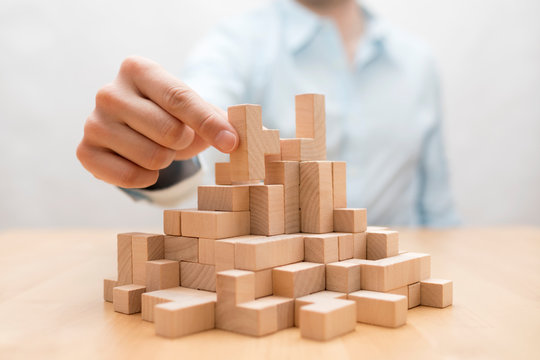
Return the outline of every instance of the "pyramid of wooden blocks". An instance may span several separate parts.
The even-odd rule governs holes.
[[[388,327],[398,327],[406,323],[407,310],[420,305],[443,308],[452,304],[452,281],[431,278],[431,257],[427,254],[399,251],[399,233],[385,227],[367,226],[367,209],[347,207],[345,162],[326,161],[325,107],[323,94],[304,94],[296,96],[296,139],[280,139],[278,130],[263,128],[261,107],[256,105],[239,105],[228,108],[228,117],[240,137],[238,149],[230,154],[230,162],[215,163],[215,185],[198,186],[198,209],[170,209],[163,212],[163,234],[123,233],[117,235],[117,277],[103,280],[104,300],[112,303],[114,310],[126,314],[142,313],[143,320],[155,323],[156,335],[173,338],[217,328],[252,336],[264,336],[289,327],[298,326],[302,337],[322,342],[354,331],[356,322]]]

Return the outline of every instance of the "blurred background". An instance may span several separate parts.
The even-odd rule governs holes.
[[[163,0],[112,0],[76,1],[1,0],[0,9],[0,229],[36,227],[108,227],[141,229],[158,227],[161,222],[162,210],[143,203],[136,203],[112,186],[96,180],[82,168],[75,156],[75,149],[82,135],[84,120],[94,107],[94,95],[100,87],[113,79],[123,58],[135,54],[152,58],[178,76],[187,54],[213,25],[225,17],[259,5],[264,0],[203,0],[199,1]],[[375,13],[423,39],[430,45],[438,61],[443,83],[446,142],[456,202],[465,224],[470,226],[517,225],[540,225],[540,20],[540,0],[453,0],[371,0],[365,2]]]

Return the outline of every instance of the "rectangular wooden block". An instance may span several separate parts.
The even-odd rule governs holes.
[[[300,193],[301,231],[308,233],[328,233],[334,230],[332,178],[332,163],[325,161],[309,161],[300,163]]]
[[[300,327],[300,308],[305,305],[312,304],[318,302],[323,302],[334,299],[347,299],[347,294],[338,292],[330,291],[321,291],[312,294],[301,297],[295,299],[295,304],[294,317],[295,315],[294,323],[296,327]]]
[[[346,163],[339,161],[333,161],[332,164],[333,186],[333,205],[334,209],[339,208],[347,208],[346,178]]]
[[[365,232],[362,232],[358,233],[353,233],[353,258],[362,259],[366,259],[367,257],[367,233]]]
[[[220,211],[186,210],[182,212],[182,233],[184,236],[210,238],[217,239],[250,234],[250,211],[222,212]]]
[[[406,324],[408,304],[406,296],[361,290],[353,293],[348,294],[348,299],[356,302],[357,308],[357,321],[363,323],[394,328]]]
[[[164,236],[156,234],[135,234],[132,239],[132,262],[133,284],[142,285],[146,285],[146,262],[150,260],[164,259]]]
[[[284,233],[285,214],[283,185],[254,185],[249,187],[249,195],[250,225],[251,233],[258,235],[276,235]]]
[[[274,184],[279,184],[283,185],[284,201],[284,231],[288,234],[296,233],[300,232],[300,178],[299,162],[295,161],[274,161],[270,162],[267,162],[266,169],[265,184],[269,185]]]
[[[420,297],[421,292],[420,287],[421,289],[420,282],[416,282],[416,283],[408,285],[408,309],[413,308],[420,305],[421,301],[421,295]]]
[[[453,284],[451,280],[435,279],[428,279],[420,282],[420,298],[421,296],[420,304],[424,306],[428,306],[432,307],[443,308],[452,305],[453,299]]]
[[[218,302],[216,305],[216,328],[230,331],[246,335],[255,336],[264,336],[278,331],[278,308],[276,305],[259,302],[259,300],[249,302],[244,303],[236,307],[232,307]]]
[[[260,298],[272,295],[273,293],[272,269],[264,269],[266,270],[261,270],[254,272],[255,276],[255,298]]]
[[[296,138],[303,138],[301,144],[301,160],[326,160],[326,135],[325,112],[325,100],[324,95],[318,94],[300,94],[295,96],[296,124]]]
[[[180,270],[178,261],[161,259],[163,260],[154,260],[146,262],[146,290],[149,292],[164,289],[176,287],[180,286]]]
[[[235,245],[235,268],[239,269],[255,271],[266,269],[302,261],[304,258],[304,239],[302,234],[292,234],[290,235],[279,235],[238,241]]]
[[[394,256],[398,255],[399,251],[399,234],[397,231],[385,230],[378,230],[380,231],[367,232],[367,259],[372,260],[376,260],[380,259]]]
[[[126,285],[118,286],[113,289],[113,301],[114,311],[126,314],[132,314],[137,313],[141,311],[141,296],[146,290],[145,286],[141,285],[136,285],[132,284],[130,285]]]
[[[338,257],[340,261],[350,259],[354,257],[354,238],[352,233],[335,233],[338,237]]]
[[[163,210],[163,230],[165,235],[180,236],[181,234],[181,210],[176,210],[173,209],[169,210]]]
[[[215,183],[218,185],[230,185],[232,184],[230,171],[230,163],[226,162],[216,162],[215,165]]]
[[[327,264],[328,263],[339,261],[339,244],[338,235],[334,233],[328,233],[330,234],[310,235],[305,235],[304,240],[304,257],[306,261],[310,262]]]
[[[154,322],[154,310],[156,305],[169,302],[181,302],[186,300],[190,300],[194,298],[201,298],[215,302],[216,302],[216,293],[212,292],[193,289],[182,287],[176,287],[167,289],[144,293],[142,297],[141,316],[144,321]]]
[[[104,292],[104,300],[107,302],[113,302],[113,288],[119,285],[117,280],[109,279],[104,279],[103,286]]]
[[[204,264],[215,265],[215,247],[216,239],[203,238],[199,238],[198,244],[200,249],[198,250],[199,256],[199,262]]]
[[[216,240],[214,247],[215,256],[214,259],[215,260],[216,272],[227,270],[235,268],[235,245],[238,241],[262,238],[265,236],[255,235],[245,235],[243,236],[236,237],[220,240]]]
[[[170,338],[175,338],[211,329],[215,327],[215,302],[207,299],[195,298],[196,299],[187,300],[180,302],[172,302],[160,304],[155,307],[155,328],[156,334],[162,336]]]
[[[133,236],[140,233],[131,233],[121,233],[117,234],[117,259],[118,281],[118,285],[124,285],[133,283],[133,276],[132,253],[132,240]]]
[[[211,291],[216,291],[216,281],[215,266],[211,265],[181,261],[180,264],[180,282],[181,286],[195,289]]]
[[[244,185],[208,185],[206,186],[198,186],[198,210],[221,211],[245,211],[249,210],[249,187]]]
[[[367,227],[367,210],[358,208],[336,208],[333,213],[334,229],[335,231],[357,233],[366,231]]]
[[[253,301],[255,298],[255,275],[252,271],[236,270],[225,270],[227,271],[222,271],[216,274],[216,286],[217,302],[221,304],[228,305],[234,307],[242,303]]]
[[[198,262],[198,246],[198,238],[179,236],[164,236],[164,258],[168,260]]]
[[[309,294],[324,290],[325,288],[325,266],[321,264],[305,262],[301,262],[274,268],[272,271],[273,283],[273,293],[278,296],[293,298],[301,297]]]
[[[355,330],[356,324],[356,305],[354,301],[336,299],[328,301],[316,303],[304,306],[300,310],[300,331],[302,337],[320,341],[326,341]]]
[[[267,305],[272,306],[276,306],[277,318],[277,330],[285,329],[294,326],[294,313],[295,309],[294,304],[295,300],[290,298],[283,297],[277,296],[265,296],[267,297],[260,298],[256,300],[262,306]]]
[[[332,291],[344,293],[349,293],[357,291],[361,289],[361,266],[362,265],[348,262],[337,262],[333,263],[326,264],[326,289]]]
[[[393,294],[400,295],[404,296],[408,298],[408,285],[395,289],[385,292],[388,293]]]

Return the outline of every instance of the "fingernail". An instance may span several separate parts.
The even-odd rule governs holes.
[[[232,133],[231,132],[226,130],[221,130],[215,138],[215,145],[220,151],[228,153],[232,151],[235,145],[236,141],[236,136]]]

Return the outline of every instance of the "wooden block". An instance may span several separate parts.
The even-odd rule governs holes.
[[[349,293],[357,291],[361,289],[361,266],[362,265],[348,262],[334,262],[326,265],[326,289],[332,291],[344,293]]]
[[[338,257],[340,261],[350,259],[354,257],[354,238],[352,233],[335,233],[338,237]]]
[[[201,290],[216,291],[216,281],[215,266],[212,265],[180,261],[180,286]]]
[[[430,257],[428,254],[414,253],[409,252],[392,257],[374,261],[364,260],[361,266],[361,283],[362,289],[383,292],[391,290],[423,280],[429,277],[430,269],[429,271]],[[358,259],[352,259],[350,260],[363,261]]]
[[[198,252],[199,242],[198,238],[179,236],[164,236],[164,258],[170,260],[182,261],[197,262],[199,257]]]
[[[348,299],[356,301],[357,309],[357,321],[363,323],[395,328],[405,324],[406,323],[408,304],[406,296],[384,293],[361,290],[353,293],[348,294]]]
[[[164,259],[164,236],[156,234],[135,234],[132,239],[132,262],[133,284],[142,285],[146,285],[146,262],[150,260]]]
[[[172,302],[160,304],[155,307],[155,326],[156,334],[162,336],[170,338],[175,338],[211,329],[213,329],[215,325],[214,321],[215,317],[215,302],[206,299],[198,298],[189,300],[185,300],[181,302]]]
[[[117,235],[117,253],[118,285],[124,285],[133,283],[133,276],[132,253],[132,241],[133,235],[139,234],[141,233],[121,233]]]
[[[241,240],[235,243],[235,268],[239,269],[255,271],[266,269],[302,261],[304,258],[304,239],[302,234],[292,234],[290,235],[279,235],[268,237],[263,237],[255,239]]]
[[[300,194],[299,185],[300,181],[299,166],[299,162],[291,161],[275,161],[266,163],[266,171],[265,184],[279,184],[283,185],[284,201],[284,231],[288,234],[296,233],[300,232]]]
[[[198,250],[199,256],[199,262],[204,264],[215,265],[215,247],[216,239],[203,238],[199,238],[198,244],[200,249]]]
[[[236,307],[230,307],[218,302],[216,305],[216,328],[230,331],[252,336],[264,336],[278,331],[278,321],[277,306],[273,304],[262,303],[257,300],[249,302],[244,303]]]
[[[346,178],[346,163],[339,161],[332,162],[333,196],[333,205],[334,209],[339,208],[347,208]]]
[[[180,270],[178,261],[161,259],[163,260],[154,260],[146,262],[146,290],[150,292],[152,291],[176,287],[180,286]]]
[[[320,341],[326,341],[355,330],[356,324],[356,305],[354,301],[336,299],[303,306],[300,310],[300,331],[302,337]]]
[[[362,232],[358,233],[354,233],[352,234],[353,238],[353,258],[362,259],[366,259],[367,257],[367,233],[365,232]]]
[[[184,236],[209,238],[218,239],[250,234],[250,211],[244,211],[228,212],[216,211],[186,210],[182,212],[182,233]]]
[[[367,226],[366,232],[367,231],[372,232],[376,231],[385,230],[391,230],[387,227],[381,226]]]
[[[283,297],[277,296],[267,296],[256,300],[258,304],[264,305],[277,306],[277,330],[280,330],[292,327],[294,326],[294,317],[295,305],[294,307],[295,300],[290,298]]]
[[[198,186],[198,210],[221,211],[245,211],[249,210],[249,187],[244,185],[232,185],[228,186],[224,185],[212,185],[208,186]]]
[[[332,183],[332,163],[324,161],[310,161],[300,163],[300,191],[301,231],[308,233],[327,233],[333,231],[333,206]]]
[[[395,289],[385,292],[386,293],[394,294],[399,295],[400,295],[404,296],[408,298],[408,285]]]
[[[453,297],[453,284],[451,280],[433,279],[428,279],[420,282],[420,298],[421,296],[420,304],[424,306],[429,306],[433,307],[442,308],[452,305]]]
[[[260,298],[272,295],[273,293],[272,269],[266,269],[254,272],[255,276],[255,298]]]
[[[137,313],[141,311],[141,296],[146,290],[145,286],[132,284],[128,285],[117,286],[113,290],[113,301],[114,311],[126,314],[132,314]]]
[[[202,298],[216,302],[216,293],[212,292],[193,289],[182,287],[177,287],[145,293],[142,296],[141,317],[143,320],[153,322],[154,320],[154,313],[155,305],[170,302],[181,302],[186,300],[190,300],[194,298]]]
[[[284,221],[285,217],[284,210],[284,202],[283,185],[255,185],[249,187],[250,219],[250,228],[252,234],[261,235],[276,235],[284,233]]]
[[[295,299],[294,322],[295,326],[298,327],[300,326],[300,308],[305,305],[312,304],[316,302],[322,302],[334,299],[347,299],[347,293],[342,293],[331,291],[321,291],[312,294],[301,297]]]
[[[280,154],[279,130],[263,130],[261,111],[261,107],[257,105],[237,105],[228,108],[228,120],[235,128],[239,137],[239,144],[237,149],[230,154],[230,172],[232,182],[241,182],[257,180],[264,180],[265,172],[265,154]]]
[[[328,263],[339,261],[339,248],[338,235],[334,233],[328,233],[330,234],[312,235],[306,235],[304,238],[304,245],[305,249],[304,252],[305,256],[304,257],[306,261],[310,262],[327,264]]]
[[[416,282],[416,283],[408,285],[408,308],[410,309],[420,305],[421,301],[421,289],[420,282]]]
[[[372,260],[376,260],[380,259],[394,256],[398,255],[399,251],[399,234],[397,231],[385,230],[378,230],[380,231],[367,232],[367,259]]]
[[[181,210],[163,210],[163,230],[165,235],[180,236],[181,234]]]
[[[245,235],[243,236],[236,237],[220,240],[216,240],[214,247],[215,257],[214,257],[216,269],[216,272],[218,272],[235,268],[235,246],[236,242],[243,240],[247,240],[254,239],[263,238],[263,236],[257,235]]]
[[[216,164],[215,162],[215,184],[220,185],[230,185],[232,184],[231,180],[230,167],[230,163],[226,162],[220,162],[222,163],[217,162]]]
[[[104,295],[104,300],[107,302],[112,302],[113,300],[113,288],[119,285],[117,280],[109,279],[104,279],[103,283]]]
[[[366,209],[354,208],[336,208],[333,213],[334,225],[334,231],[357,233],[366,231],[367,227],[367,213]]]
[[[252,271],[234,270],[225,270],[227,271],[222,271],[216,274],[216,285],[217,303],[224,305],[229,305],[231,308],[243,303],[255,300],[255,275]]]
[[[273,283],[273,293],[278,296],[293,298],[301,297],[309,294],[324,290],[325,288],[325,266],[321,264],[306,262],[301,262],[274,268],[272,271]]]

